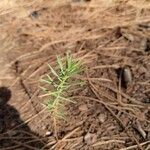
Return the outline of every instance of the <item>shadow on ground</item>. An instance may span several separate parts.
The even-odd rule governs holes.
[[[8,88],[4,87],[0,87],[0,150],[6,150],[4,149],[11,150],[35,150],[42,149],[42,148],[44,145],[44,141],[35,133],[31,131],[28,125],[24,123],[22,119],[21,119],[18,111],[12,106],[8,104],[9,99],[10,101],[11,96],[11,92]]]

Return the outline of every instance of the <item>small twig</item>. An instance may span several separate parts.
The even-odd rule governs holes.
[[[81,45],[79,49],[78,48],[78,52],[82,50],[82,49],[85,44],[85,40]]]
[[[63,141],[70,137],[81,128],[79,127],[75,129],[66,135],[64,137],[61,141]]]
[[[140,123],[137,119],[136,121],[136,127],[135,127],[145,140],[146,137],[146,133],[142,128]]]
[[[57,142],[58,141],[58,137],[57,132],[58,134],[57,129],[57,121],[55,117],[53,117],[54,130],[54,134],[56,138]]]
[[[11,150],[16,149],[20,147],[20,145],[13,145],[15,146],[10,146],[5,148],[1,148],[1,150]]]
[[[112,82],[112,80],[104,78],[90,78],[88,79],[84,77],[78,76],[74,78],[84,80],[88,81],[87,80],[95,81],[99,81],[108,82]]]
[[[91,69],[100,69],[111,68],[115,68],[115,69],[119,68],[119,65],[113,64],[115,65],[104,65],[92,67]]]
[[[45,150],[47,147],[55,145],[57,141],[53,140],[55,141],[50,142],[42,147],[41,150]]]
[[[134,146],[130,146],[125,148],[118,149],[121,150],[133,150],[134,148],[138,148],[140,146],[136,145],[132,145]],[[148,141],[146,142],[141,143],[138,145],[143,146],[150,143],[150,141]]]
[[[30,100],[32,96],[31,95],[27,87],[22,78],[20,78],[20,84],[22,87],[24,91],[27,95]]]
[[[113,143],[121,143],[125,144],[125,141],[121,140],[110,140],[106,141],[102,141],[96,142],[96,143],[92,145],[94,147],[103,145]]]

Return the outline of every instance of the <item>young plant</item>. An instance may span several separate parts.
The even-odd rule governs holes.
[[[53,87],[53,90],[51,91],[46,88],[47,87],[42,87],[42,90],[46,93],[42,96],[45,97],[47,97],[46,107],[47,107],[50,112],[51,112],[53,117],[57,117],[65,119],[64,118],[64,112],[63,112],[66,102],[69,102],[74,103],[74,101],[70,100],[67,96],[67,91],[73,87],[74,85],[78,85],[82,83],[74,80],[71,80],[72,77],[80,73],[82,69],[81,64],[80,62],[74,59],[73,59],[71,55],[67,54],[66,59],[64,64],[63,62],[59,56],[57,56],[57,63],[59,68],[59,72],[58,73],[49,65],[48,65],[53,76],[52,77],[48,74],[47,76],[46,74],[46,79],[42,79],[42,82],[46,83],[49,86]]]

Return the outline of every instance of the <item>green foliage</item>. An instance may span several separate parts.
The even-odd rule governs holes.
[[[41,81],[53,87],[54,90],[53,91],[49,91],[46,87],[41,87],[41,89],[46,93],[42,96],[44,97],[47,97],[46,107],[47,107],[54,117],[64,118],[64,109],[66,102],[69,102],[74,103],[74,101],[70,100],[67,96],[67,91],[72,88],[71,87],[82,84],[81,82],[71,80],[71,78],[81,72],[82,68],[81,69],[81,64],[80,62],[75,60],[68,54],[67,53],[66,59],[64,64],[62,60],[58,55],[57,58],[57,62],[59,69],[59,73],[57,73],[49,64],[48,66],[50,70],[50,74],[52,75],[52,77],[49,75],[46,75],[46,79],[42,79]]]

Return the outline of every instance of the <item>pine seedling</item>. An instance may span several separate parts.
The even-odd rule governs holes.
[[[82,82],[73,80],[71,80],[72,77],[80,73],[82,69],[81,64],[80,62],[72,58],[72,56],[67,53],[67,54],[65,62],[64,64],[62,60],[58,55],[57,58],[57,63],[59,70],[57,73],[54,69],[53,69],[51,65],[48,65],[48,66],[50,70],[50,74],[46,75],[46,78],[41,80],[43,82],[53,87],[53,91],[49,91],[46,87],[41,87],[45,94],[42,95],[42,97],[46,97],[47,99],[46,105],[47,109],[51,112],[52,116],[57,118],[61,118],[65,119],[64,117],[65,115],[64,110],[65,104],[69,102],[74,103],[74,101],[70,100],[68,96],[67,98],[67,91],[73,87],[74,85],[78,85],[82,84]]]

